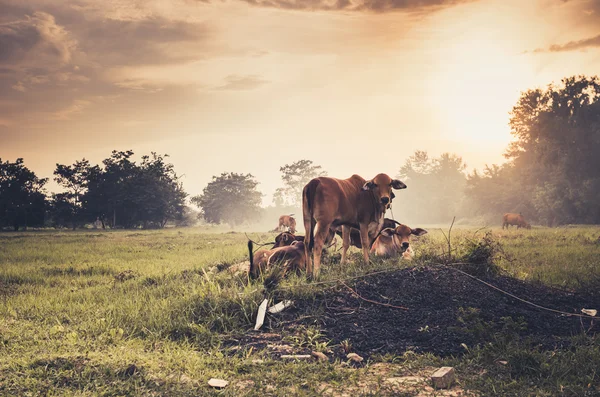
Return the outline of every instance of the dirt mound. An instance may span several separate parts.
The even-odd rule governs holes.
[[[395,272],[375,275],[347,283],[352,290],[342,285],[329,289],[313,300],[297,301],[294,308],[278,315],[284,326],[279,329],[291,331],[299,325],[318,325],[328,338],[337,343],[348,339],[356,351],[366,355],[377,353],[401,354],[406,351],[431,352],[440,356],[463,353],[466,349],[461,344],[472,347],[478,344],[502,338],[525,338],[541,348],[567,347],[570,336],[585,332],[596,333],[600,328],[590,320],[543,311],[507,296],[452,269],[424,267],[403,269]],[[598,298],[588,298],[563,291],[527,283],[508,277],[501,276],[485,280],[510,293],[543,306],[571,313],[579,313],[582,308],[600,309]],[[302,319],[303,314],[316,311],[323,313],[316,319]],[[408,308],[404,310],[371,303],[364,299]]]

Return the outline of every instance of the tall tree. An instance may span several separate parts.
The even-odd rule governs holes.
[[[291,164],[287,164],[281,167],[280,170],[284,187],[277,190],[274,196],[274,200],[275,204],[287,204],[293,206],[300,206],[302,202],[302,192],[304,187],[311,179],[322,176],[328,175],[319,165],[314,165],[312,160],[300,160]]]
[[[86,160],[78,161],[71,166],[58,165],[55,173],[57,182],[67,190],[54,196],[54,217],[58,225],[71,216],[73,225],[91,222],[99,218],[104,224],[109,223],[113,227],[134,228],[132,227],[163,228],[169,220],[177,221],[183,216],[186,196],[173,165],[166,161],[167,155],[162,156],[153,152],[149,155],[142,156],[140,164],[133,160],[134,152],[130,151],[113,151],[110,157],[103,161],[103,168],[97,165],[93,166]]]
[[[502,200],[504,208],[488,206],[488,211],[502,212],[515,211],[517,206],[528,209],[526,216],[549,225],[568,223],[600,223],[600,208],[597,204],[597,198],[600,194],[600,111],[600,79],[596,77],[575,76],[563,79],[559,85],[551,84],[545,89],[537,89],[524,92],[511,112],[510,127],[515,140],[509,147],[506,154],[510,164],[502,168],[501,173],[470,177],[469,195],[476,201],[483,202],[490,185],[503,185],[504,191],[499,194],[506,198]]]
[[[52,205],[54,222],[62,226],[69,224],[74,229],[82,224],[86,221],[86,215],[83,206],[83,197],[87,190],[88,180],[88,173],[91,167],[88,160],[84,159],[69,166],[57,164],[54,173],[54,180],[67,191],[53,195]]]
[[[257,220],[260,215],[261,208],[260,207],[262,194],[257,189],[258,183],[251,174],[223,173],[219,176],[213,176],[212,180],[204,189],[202,194],[191,198],[191,202],[198,206],[201,210],[201,215],[207,222],[216,224],[223,223],[228,223],[232,228],[243,223],[243,222]]]
[[[23,159],[19,157],[14,163],[7,161],[3,162],[0,157],[0,227],[10,226],[16,231],[22,226],[38,226],[44,223],[46,204],[46,200],[44,186],[47,182],[47,178],[38,178],[34,172],[25,167]]]

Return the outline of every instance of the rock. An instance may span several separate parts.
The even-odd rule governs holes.
[[[208,381],[208,385],[214,388],[219,388],[217,389],[225,388],[228,384],[230,382],[220,379],[212,378]]]
[[[434,387],[440,389],[444,389],[450,387],[454,381],[455,377],[455,372],[453,367],[442,367],[435,371],[431,377]]]
[[[264,360],[260,359],[253,359],[252,362],[252,364],[260,364],[264,363]]]
[[[363,357],[362,357],[355,353],[349,353],[347,356],[347,358],[353,361],[358,363],[363,361],[364,360]]]
[[[324,353],[320,352],[314,351],[312,352],[311,353],[312,357],[316,358],[319,361],[328,361],[328,358]]]

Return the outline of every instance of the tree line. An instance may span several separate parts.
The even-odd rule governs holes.
[[[110,157],[102,161],[102,165],[92,165],[86,158],[71,165],[57,164],[54,173],[54,179],[65,191],[48,196],[44,190],[49,178],[40,179],[24,165],[24,161],[20,158],[13,162],[0,160],[0,227],[14,229],[45,226],[77,228],[89,223],[94,223],[98,226],[116,228],[162,228],[170,220],[181,220],[185,213],[185,200],[187,196],[172,165],[165,160],[167,156],[154,153],[142,156],[140,163],[132,159],[134,151],[113,151]]]
[[[479,217],[487,222],[498,223],[504,212],[522,212],[529,221],[551,226],[570,223],[593,224],[600,223],[600,126],[600,79],[596,77],[576,76],[563,79],[561,83],[523,92],[510,114],[509,126],[514,139],[505,154],[507,162],[501,165],[486,165],[482,171],[466,172],[467,166],[460,156],[448,152],[432,158],[426,151],[417,151],[406,160],[396,175],[410,186],[395,200],[396,219],[409,223],[446,223],[455,216],[466,218]],[[101,165],[93,165],[84,159],[71,165],[57,164],[53,178],[65,191],[47,196],[45,189],[48,178],[39,178],[18,159],[14,162],[0,160],[0,228],[17,228],[30,226],[79,227],[91,222],[114,228],[162,228],[168,221],[181,222],[190,217],[191,210],[186,205],[186,194],[172,164],[166,161],[167,155],[152,153],[135,162],[132,151],[114,151]],[[263,195],[258,188],[259,183],[252,174],[224,173],[213,177],[201,194],[191,197],[190,202],[199,208],[198,217],[208,223],[236,225],[259,220],[266,211],[261,205]],[[300,211],[302,189],[311,178],[328,175],[322,167],[304,159],[280,167],[282,186],[274,192],[272,209],[277,212]]]

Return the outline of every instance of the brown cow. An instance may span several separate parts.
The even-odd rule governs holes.
[[[288,232],[284,232],[282,233],[281,233],[275,237],[275,243],[272,248],[276,248],[291,245],[294,241],[303,242],[304,240],[304,236],[298,236]]]
[[[522,227],[527,229],[531,229],[531,225],[525,221],[525,219],[521,213],[518,214],[514,213],[505,213],[503,216],[503,222],[502,229],[506,228],[507,230],[509,227],[509,225],[516,225],[517,229]]]
[[[274,229],[282,232],[287,231],[293,234],[296,232],[296,221],[293,217],[294,213],[289,215],[283,215],[279,217],[279,223],[277,229]]]
[[[248,241],[249,256],[250,266],[249,275],[251,279],[255,279],[266,272],[276,264],[282,264],[282,272],[278,277],[283,277],[290,270],[297,270],[295,271],[305,270],[305,253],[304,242],[293,241],[291,245],[276,248],[268,250],[260,250],[253,254],[253,241]]]
[[[350,235],[350,245],[355,247],[361,249],[362,247],[360,236],[360,231],[355,228],[351,228]],[[397,225],[400,225],[400,223],[392,219],[388,218],[384,218],[384,221],[381,230],[388,228],[394,229]],[[343,227],[339,226],[335,228],[335,233],[341,237],[342,237],[342,228]]]
[[[326,238],[330,233],[330,229],[342,226],[343,249],[341,263],[345,263],[347,250],[350,244],[350,236],[351,226],[359,229],[365,264],[369,262],[369,250],[370,242],[382,228],[385,211],[389,205],[391,200],[392,189],[403,189],[407,186],[399,180],[394,180],[385,174],[379,174],[371,180],[367,181],[358,175],[354,175],[344,180],[326,177],[321,177],[311,180],[303,189],[303,216],[306,233],[305,238],[307,276],[316,278],[319,276],[322,251]],[[314,265],[310,256],[314,250]]]
[[[394,228],[384,228],[374,242],[371,248],[371,254],[388,257],[400,254],[407,259],[412,259],[414,252],[410,246],[410,239],[411,235],[421,236],[427,233],[426,229],[418,228],[414,229],[402,224],[398,224],[398,226]]]

